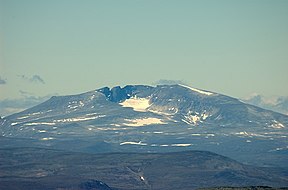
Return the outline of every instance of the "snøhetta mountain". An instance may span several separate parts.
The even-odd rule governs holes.
[[[143,85],[129,85],[124,87],[103,88],[77,95],[63,96],[56,96],[43,103],[19,113],[4,117],[0,122],[0,130],[2,142],[12,138],[22,139],[21,144],[26,143],[30,146],[50,147],[67,150],[89,152],[137,151],[146,152],[167,152],[183,150],[203,150],[212,151],[246,163],[262,165],[279,166],[287,166],[288,145],[287,136],[288,116],[247,104],[235,98],[212,92],[181,85],[159,85],[155,87]],[[18,146],[16,139],[11,146]]]

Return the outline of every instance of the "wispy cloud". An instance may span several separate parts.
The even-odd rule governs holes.
[[[32,75],[31,81],[34,82],[39,82],[43,84],[45,84],[45,81],[38,75],[34,75],[33,77]]]
[[[0,85],[4,85],[8,82],[6,80],[1,78],[1,75],[0,78]]]
[[[31,93],[26,91],[20,90],[19,91],[19,92],[21,96],[26,98],[27,97],[31,97],[34,95]]]
[[[31,77],[29,77],[25,75],[18,75],[18,77],[22,78],[24,80],[34,83],[38,83],[45,84],[45,81],[38,75],[34,75]]]

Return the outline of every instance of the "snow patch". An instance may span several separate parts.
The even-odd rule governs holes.
[[[136,96],[134,97],[129,98],[131,99],[126,99],[124,102],[120,103],[118,103],[124,107],[128,107],[133,108],[133,110],[141,112],[145,112],[148,110],[146,110],[150,105],[149,103],[150,99],[144,98],[137,98]]]
[[[22,120],[21,119],[29,118],[28,117],[30,116],[25,115],[27,116],[23,116],[16,119]]]
[[[205,91],[190,87],[185,85],[180,84],[178,85],[189,89],[193,91],[197,92],[201,94],[207,95],[208,96],[213,95],[213,93]]]
[[[287,150],[288,148],[288,146],[284,147],[279,147],[272,150],[269,152],[274,151],[278,151]]]
[[[164,133],[160,131],[157,131],[153,132],[153,134],[162,134]]]
[[[98,115],[96,114],[98,113],[90,113],[86,114],[86,116]]]
[[[118,124],[110,124],[111,126],[120,127],[122,125]]]
[[[85,104],[81,101],[79,101],[79,106],[83,107]]]
[[[206,120],[209,116],[207,113],[203,113],[201,114],[202,120]]]
[[[193,133],[195,134],[191,134],[191,136],[201,136],[201,134],[199,134]]]
[[[90,98],[90,100],[93,100],[95,98],[95,94],[93,94]]]
[[[244,131],[240,132],[234,134],[236,135],[248,137],[260,137],[265,138],[269,138],[272,136],[268,136],[260,134],[252,133]]]
[[[191,124],[195,125],[201,120],[201,116],[200,118],[199,116],[195,114],[196,115],[191,114],[190,110],[187,115],[184,115],[184,118],[186,119],[182,119],[182,121],[190,125]]]
[[[190,124],[188,125],[192,124],[187,121],[183,119],[180,119],[187,124]]]
[[[98,115],[89,117],[84,117],[68,118],[56,120],[53,121],[55,122],[65,122],[63,123],[68,122],[82,121],[93,120],[99,118],[105,117],[107,115]]]
[[[245,131],[237,133],[236,134],[247,136],[250,136],[249,133],[248,133]]]
[[[31,123],[26,123],[23,125],[27,126],[40,125],[54,125],[57,123],[51,122],[35,122]]]
[[[70,109],[75,109],[79,107],[77,105],[73,106],[71,105],[66,106]]]
[[[149,146],[156,147],[188,147],[194,145],[192,144],[187,144],[189,143],[186,144],[182,143],[184,144],[181,143],[179,144],[152,144]]]
[[[275,120],[273,120],[273,124],[270,125],[270,127],[277,129],[285,128],[285,126],[281,123]]]
[[[70,109],[76,109],[80,107],[84,107],[85,105],[81,100],[78,102],[76,101],[68,102],[68,106],[66,106]]]
[[[201,123],[205,120],[210,116],[207,112],[206,114],[206,110],[201,114],[197,113],[199,112],[194,112],[194,113],[191,111],[189,111],[185,116],[184,114],[184,119],[182,119],[182,121],[190,125],[197,125],[199,121]]]
[[[34,115],[38,115],[42,113],[43,112],[38,112],[34,113],[28,114],[29,116],[32,115],[33,116]]]
[[[164,122],[160,119],[158,118],[154,118],[150,117],[149,118],[133,119],[126,119],[124,120],[130,123],[123,123],[123,125],[135,127],[148,125],[155,124],[168,124]]]
[[[51,137],[46,137],[41,139],[39,139],[45,141],[49,140],[53,140],[55,138]]]
[[[141,141],[137,142],[129,141],[127,142],[123,142],[119,144],[122,145],[138,145],[145,146],[148,144],[146,143],[142,143]]]
[[[174,146],[179,147],[187,147],[193,145],[191,144],[174,144],[170,145],[173,146],[176,147]]]

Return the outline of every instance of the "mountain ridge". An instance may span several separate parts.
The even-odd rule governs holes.
[[[26,138],[33,139],[44,146],[64,147],[60,142],[68,142],[73,144],[77,141],[83,143],[79,146],[65,147],[71,150],[96,152],[105,149],[109,150],[159,152],[200,149],[211,151],[237,159],[244,162],[255,163],[255,159],[269,159],[259,162],[264,165],[276,164],[274,158],[266,155],[274,155],[282,165],[287,157],[286,151],[288,150],[287,136],[288,116],[246,104],[235,98],[207,91],[181,85],[160,85],[155,87],[142,85],[128,85],[122,88],[118,87],[111,88],[106,87],[76,95],[52,97],[47,101],[22,112],[5,117],[0,122],[0,133],[3,137],[12,138]],[[105,148],[100,148],[100,143]]]

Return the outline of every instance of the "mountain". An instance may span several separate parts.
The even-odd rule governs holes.
[[[251,185],[281,187],[288,185],[288,175],[280,171],[270,170],[245,165],[229,158],[205,151],[193,151],[162,153],[117,153],[95,154],[88,154],[55,150],[38,148],[23,148],[18,148],[0,149],[0,189],[13,190],[11,189],[31,190],[35,189],[52,190],[60,189],[75,190],[86,190],[90,189],[105,190],[146,190],[150,189],[163,190],[177,189],[182,190],[223,186],[234,186],[238,187]]]
[[[284,114],[288,115],[288,97],[278,97],[271,100],[268,99],[260,95],[256,95],[249,98],[243,100],[244,102],[260,107]]]
[[[93,153],[98,152],[167,152],[189,150],[203,150],[212,151],[232,158],[242,162],[264,166],[276,166],[287,167],[288,144],[287,137],[288,116],[251,105],[234,98],[217,93],[181,85],[159,85],[155,87],[142,85],[129,85],[122,88],[118,86],[111,88],[106,87],[78,95],[62,96],[55,96],[43,103],[21,112],[1,119],[0,124],[1,144],[5,147],[20,146],[24,144],[34,147],[48,147],[67,150]],[[13,143],[5,143],[11,138],[15,139]]]

